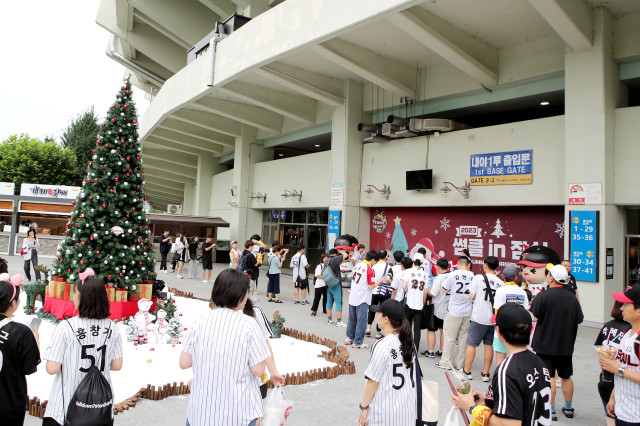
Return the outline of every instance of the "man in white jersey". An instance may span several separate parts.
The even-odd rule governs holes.
[[[418,351],[421,338],[421,328],[422,312],[428,296],[428,279],[427,275],[422,268],[422,263],[421,259],[425,258],[419,253],[414,254],[413,268],[406,270],[403,276],[403,289],[406,294],[406,299],[405,314],[408,320],[413,323],[414,337],[414,345]]]
[[[436,270],[437,274],[429,290],[429,294],[432,296],[434,305],[434,328],[438,329],[440,333],[440,343],[439,350],[435,352],[436,336],[436,331],[429,330],[428,335],[428,349],[421,354],[429,358],[433,358],[437,356],[441,357],[444,344],[444,331],[443,333],[444,319],[447,312],[450,295],[444,291],[442,285],[449,275],[448,270],[449,265],[448,260],[444,258],[439,258],[436,263]]]
[[[463,372],[470,381],[472,378],[471,369],[476,353],[476,349],[482,341],[484,344],[484,367],[481,373],[482,381],[487,382],[491,381],[489,372],[493,361],[493,348],[494,326],[491,320],[493,313],[494,295],[497,289],[505,283],[494,274],[499,264],[497,257],[493,256],[488,256],[483,263],[484,274],[479,274],[474,277],[470,286],[469,298],[473,301],[473,307],[467,341],[467,347],[465,361],[465,367]]]
[[[374,251],[369,251],[366,255],[366,259],[353,268],[350,294],[349,295],[349,319],[348,317],[345,345],[352,345],[353,348],[362,349],[368,348],[368,345],[363,342],[367,324],[367,315],[372,297],[372,291],[376,286],[374,279],[374,273],[370,265],[378,260],[378,254]]]
[[[616,426],[623,426],[640,425],[640,285],[637,284],[627,289],[624,293],[613,293],[614,299],[623,303],[621,309],[624,320],[631,324],[631,328],[627,331],[622,339],[616,357],[612,360],[600,357],[600,365],[602,369],[616,375],[614,379],[614,388],[607,406],[607,411],[616,417]]]
[[[470,292],[469,287],[474,275],[469,269],[470,265],[469,259],[465,256],[460,256],[457,260],[457,270],[450,273],[443,285],[443,289],[450,294],[449,304],[443,327],[445,338],[443,354],[440,362],[436,362],[435,365],[440,368],[448,368],[450,363],[455,369],[462,369],[464,365],[465,352],[464,343],[467,339],[472,309],[472,301],[468,296]],[[456,338],[459,343],[457,353],[454,354],[455,344]]]
[[[390,283],[389,273],[392,267],[386,262],[387,255],[387,251],[381,248],[378,252],[379,260],[372,267],[374,274],[374,279],[377,286],[372,293],[372,299],[370,307],[372,306],[381,304],[385,300],[391,297],[392,289]],[[365,335],[370,337],[372,324],[376,314],[370,309],[368,316],[368,323]],[[382,338],[380,326],[376,325],[376,339]]]
[[[392,293],[391,298],[400,302],[404,301],[404,291],[402,285],[403,276],[405,269],[402,264],[402,261],[405,256],[403,251],[397,251],[393,253],[396,264],[391,268],[392,279],[391,283]]]
[[[494,297],[494,312],[496,312],[500,307],[506,303],[515,303],[521,305],[528,310],[529,308],[529,300],[526,291],[514,281],[518,274],[516,266],[511,264],[504,268],[502,275],[504,280],[504,284],[496,290]],[[505,360],[507,351],[505,346],[499,339],[494,330],[493,346],[493,350],[496,356],[496,366],[499,366]]]

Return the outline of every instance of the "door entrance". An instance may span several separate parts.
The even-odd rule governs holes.
[[[640,280],[639,274],[640,270],[640,235],[628,235],[626,239],[626,263],[625,267],[626,279],[626,283],[629,285],[639,284]]]

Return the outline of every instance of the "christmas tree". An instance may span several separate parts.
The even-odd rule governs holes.
[[[169,319],[167,334],[172,337],[179,338],[181,337],[184,329],[182,325],[180,320],[176,317],[175,317],[170,320]]]
[[[490,234],[499,238],[502,236],[507,235],[503,232],[501,223],[499,219],[497,219],[494,227],[494,231]]]
[[[116,96],[115,103],[109,108],[106,120],[102,123],[88,167],[86,178],[76,201],[65,231],[66,237],[55,261],[53,274],[59,278],[65,278],[72,283],[82,268],[91,267],[104,281],[135,293],[137,283],[146,282],[155,276],[152,237],[143,207],[146,200],[144,190],[144,175],[139,147],[135,105],[132,99],[130,80],[125,79],[125,84]]]
[[[408,253],[408,245],[406,237],[400,223],[402,218],[397,217],[394,219],[395,225],[394,231],[392,236],[391,249],[394,251],[401,251],[404,253]]]

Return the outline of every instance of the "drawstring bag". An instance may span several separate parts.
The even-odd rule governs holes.
[[[276,386],[264,402],[264,415],[260,425],[265,426],[283,426],[290,413],[293,406],[293,402],[285,399],[283,388],[280,386]]]
[[[462,418],[461,415],[460,410],[455,408],[456,407],[452,407],[448,413],[443,424],[443,426],[466,426],[466,424]]]
[[[96,365],[97,359],[88,369],[84,377],[76,389],[67,409],[64,421],[64,426],[87,425],[95,426],[112,425],[113,421],[113,397],[110,384],[100,371]],[[111,327],[109,325],[109,330],[106,335],[103,344],[97,351],[98,353],[102,352],[102,357],[101,364],[104,368],[106,352],[106,340],[110,333]],[[70,323],[67,321],[74,335],[83,348],[83,354],[85,348],[76,336]],[[101,350],[104,346],[105,350]]]

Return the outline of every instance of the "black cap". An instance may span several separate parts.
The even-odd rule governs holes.
[[[502,330],[509,330],[514,331],[519,330],[518,325],[523,324],[527,325],[530,330],[532,326],[532,319],[530,313],[520,304],[508,302],[501,306],[496,314],[491,318],[491,322],[496,324]]]
[[[382,304],[378,305],[374,305],[370,306],[370,312],[381,312],[385,316],[393,320],[402,321],[405,317],[405,311],[401,303],[393,299],[386,299]]]
[[[354,251],[356,246],[358,245],[358,239],[353,236],[348,234],[344,234],[336,238],[334,244],[334,248],[339,250],[343,250]]]
[[[613,292],[612,294],[615,300],[624,303],[640,303],[640,287],[639,283],[629,287],[622,293],[617,292]]]

